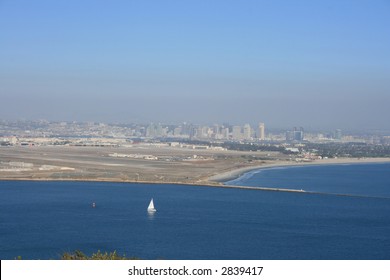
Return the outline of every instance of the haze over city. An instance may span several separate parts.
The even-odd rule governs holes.
[[[93,280],[131,277],[138,280],[146,276],[167,279],[171,276],[204,280],[224,277],[244,280],[265,277],[269,279],[334,279],[389,279],[390,237],[390,0],[42,0],[0,0],[0,241],[1,279],[34,279],[70,279],[77,279],[88,274]],[[75,268],[68,260],[123,260],[119,266],[103,262]]]
[[[6,1],[0,1],[0,119],[35,119],[113,122],[159,122],[230,123],[237,124],[266,122],[268,127],[290,128],[294,126],[327,129],[355,129],[363,127],[370,129],[389,129],[390,78],[390,36],[388,31],[390,6],[388,1],[170,1]]]

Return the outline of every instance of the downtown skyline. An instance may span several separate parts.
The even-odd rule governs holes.
[[[291,128],[298,125],[307,128],[354,130],[361,128],[389,130],[390,113],[387,107],[390,102],[390,38],[388,33],[390,4],[385,1],[328,1],[324,2],[302,1],[297,2],[283,1],[212,1],[116,1],[109,3],[101,1],[1,1],[0,6],[0,115],[0,119],[46,119],[54,121],[141,122],[179,123],[184,121],[205,124],[226,122],[239,124],[265,122],[268,127]]]

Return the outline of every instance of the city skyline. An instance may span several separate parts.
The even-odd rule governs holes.
[[[148,122],[178,123],[183,121],[206,124],[224,122],[256,125],[259,119],[269,127],[286,128],[301,126],[308,128],[354,130],[362,128],[390,130],[390,112],[387,107],[390,102],[390,38],[388,34],[390,4],[385,1],[328,1],[324,2],[258,1],[167,1],[117,1],[110,3],[95,1],[40,1],[1,1],[0,10],[0,119],[46,119],[55,121]]]
[[[62,121],[58,122],[52,122],[45,120],[38,120],[34,121],[26,120],[19,120],[9,121],[0,119],[0,137],[6,138],[25,137],[42,137],[46,138],[57,137],[89,137],[110,138],[130,138],[183,139],[216,140],[228,141],[265,142],[282,142],[325,141],[330,140],[352,142],[380,142],[379,139],[385,139],[383,143],[388,143],[387,139],[390,137],[388,131],[345,131],[338,128],[327,130],[316,129],[314,130],[306,129],[301,126],[296,126],[291,128],[281,129],[269,128],[265,123],[261,122],[252,127],[249,123],[243,124],[231,124],[227,123],[219,124],[197,124],[184,122],[182,123],[162,123],[158,122],[144,123],[115,123]]]
[[[390,135],[390,129],[377,129],[362,126],[355,129],[342,129],[336,126],[327,128],[321,127],[304,127],[300,124],[295,124],[291,126],[286,125],[278,127],[267,125],[259,119],[248,122],[228,122],[226,121],[210,123],[212,122],[202,122],[204,123],[187,121],[163,122],[158,120],[148,121],[124,121],[120,122],[116,121],[111,122],[92,120],[60,120],[38,119],[26,119],[22,118],[14,119],[0,119],[0,137],[2,125],[6,127],[9,125],[16,128],[19,124],[23,126],[30,123],[33,127],[36,125],[40,126],[41,125],[55,124],[62,125],[86,125],[130,127],[131,126],[143,127],[145,128],[151,125],[156,125],[171,129],[173,134],[175,134],[173,127],[190,126],[194,128],[197,127],[205,127],[213,129],[218,128],[220,134],[227,134],[222,129],[228,129],[230,134],[232,134],[235,126],[240,135],[244,133],[245,126],[249,126],[251,133],[256,132],[256,137],[262,140],[264,140],[266,133],[285,133],[289,131],[293,131],[299,128],[306,132],[332,135],[335,134],[339,134],[340,132],[347,133],[351,135],[370,135],[385,136]]]

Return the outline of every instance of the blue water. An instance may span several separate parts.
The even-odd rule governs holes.
[[[304,166],[267,168],[248,172],[238,179],[227,182],[228,185],[239,185],[263,187],[279,188],[303,190],[310,192],[316,192],[365,196],[373,196],[390,198],[390,163],[384,163],[382,164],[360,164],[316,165]]]
[[[115,250],[120,253],[145,259],[390,259],[390,199],[382,198],[296,193],[214,188],[195,186],[76,182],[56,182],[0,181],[0,259],[13,259],[20,255],[23,259],[58,259],[63,252],[79,249],[87,253]],[[152,196],[158,211],[153,216],[148,215],[146,209]],[[334,172],[333,177],[335,181],[342,180],[345,173],[338,174]],[[295,177],[300,172],[305,176],[307,169],[294,169]],[[384,165],[370,165],[371,168],[383,169]],[[329,177],[326,173],[319,172],[318,176]],[[91,207],[91,202],[96,202],[96,208]],[[365,182],[360,181],[363,190]],[[380,192],[375,189],[375,197]],[[288,173],[292,170],[282,169]],[[366,176],[367,182],[372,180]]]

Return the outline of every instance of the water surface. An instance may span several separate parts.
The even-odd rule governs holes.
[[[231,185],[238,185],[290,189],[303,190],[311,192],[357,195],[364,196],[374,196],[390,198],[390,163],[383,163],[379,164],[348,164],[320,165],[277,167],[267,168],[251,171],[236,179],[225,183]]]
[[[89,254],[98,250],[107,251],[115,250],[120,253],[145,259],[369,259],[390,259],[390,200],[385,198],[353,197],[300,193],[275,192],[252,190],[213,188],[198,186],[133,184],[119,183],[0,181],[0,259],[13,259],[20,255],[23,259],[58,259],[63,252],[79,249]],[[153,196],[157,213],[148,216],[146,209]],[[91,207],[92,202],[96,202],[96,208]]]

